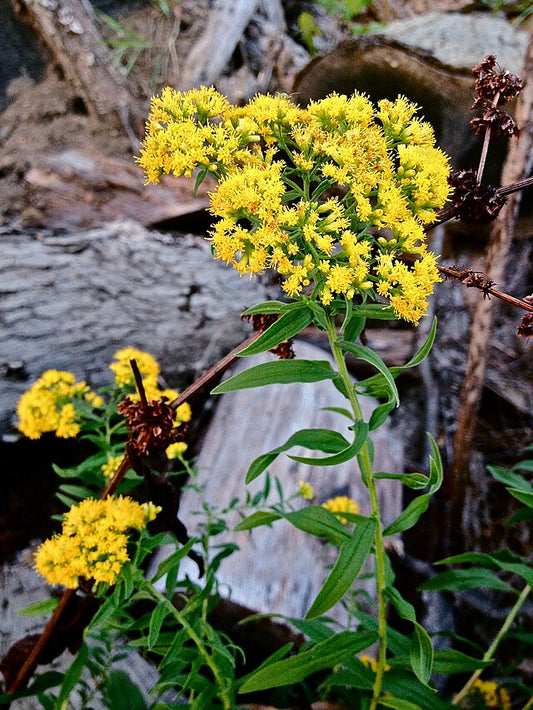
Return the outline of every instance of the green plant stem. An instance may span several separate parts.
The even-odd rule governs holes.
[[[378,699],[381,694],[384,670],[386,665],[387,639],[386,605],[385,592],[386,583],[385,570],[385,555],[383,533],[376,487],[372,469],[370,452],[368,443],[366,440],[357,457],[364,483],[368,487],[372,513],[376,523],[375,544],[375,571],[376,591],[378,606],[378,661],[375,680],[373,687],[373,695],[369,710],[375,710],[378,705]],[[326,319],[331,350],[337,364],[338,370],[351,404],[355,419],[360,422],[363,418],[362,411],[348,372],[344,354],[339,346],[333,317],[327,314]]]
[[[520,594],[515,604],[507,616],[502,626],[490,646],[487,650],[483,657],[482,661],[492,661],[495,652],[501,641],[514,621],[520,609],[526,600],[531,590],[531,585],[526,585]],[[453,697],[452,704],[457,705],[467,694],[475,682],[480,676],[484,669],[478,669],[472,675],[460,691]],[[529,708],[533,706],[533,697],[524,709]]]
[[[231,710],[232,706],[231,698],[230,698],[223,678],[217,666],[200,637],[189,623],[185,615],[178,610],[165,596],[150,585],[148,590],[150,595],[159,603],[165,605],[170,613],[185,629],[189,637],[197,647],[200,654],[204,659],[207,665],[210,669],[217,684],[220,690],[220,697],[224,710]]]

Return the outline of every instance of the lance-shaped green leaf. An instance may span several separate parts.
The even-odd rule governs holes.
[[[434,656],[433,671],[440,674],[468,673],[488,666],[492,664],[491,660],[485,661],[472,657],[454,649],[444,649],[436,652]]]
[[[353,307],[353,315],[365,318],[383,320],[397,320],[397,318],[392,307],[379,304],[366,304]]]
[[[365,561],[371,550],[374,539],[376,525],[374,519],[368,519],[356,527],[351,539],[342,544],[336,562],[306,615],[306,619],[316,618],[328,610],[341,599],[351,586],[362,568]]]
[[[310,505],[304,508],[286,513],[276,513],[269,511],[257,510],[235,526],[234,531],[249,530],[265,525],[270,525],[277,520],[285,519],[296,528],[316,537],[325,538],[336,545],[340,545],[347,540],[351,540],[351,534],[335,515],[321,505]],[[363,516],[357,516],[363,520]]]
[[[252,343],[249,346],[237,353],[238,357],[255,355],[269,350],[281,343],[288,340],[299,333],[310,324],[313,318],[312,312],[306,307],[301,304],[297,304],[301,307],[286,312],[271,325]]]
[[[422,684],[427,685],[430,679],[433,667],[434,652],[432,643],[428,634],[422,626],[414,621],[414,633],[411,641],[410,656],[411,666],[415,674]]]
[[[359,452],[367,439],[369,427],[365,422],[359,421],[356,426],[354,442],[339,452],[327,457],[318,458],[314,457],[306,457],[291,455],[288,457],[300,463],[316,466],[327,466],[338,465],[354,458]]]
[[[219,394],[274,384],[289,384],[297,382],[304,383],[316,382],[328,379],[333,379],[337,376],[328,361],[317,361],[298,359],[292,360],[282,360],[263,363],[252,367],[231,377],[220,384],[212,390],[211,394]]]
[[[404,366],[394,366],[389,368],[389,372],[394,379],[406,370],[418,366],[428,355],[433,345],[437,329],[437,321],[435,317],[433,321],[432,327],[425,342],[413,357]],[[374,396],[386,396],[387,388],[387,384],[382,374],[377,374],[358,383],[359,387],[364,390],[366,394]]]
[[[412,673],[394,668],[384,674],[383,683],[383,690],[395,697],[410,701],[417,705],[423,710],[454,710],[455,706],[449,702],[440,699],[435,691],[419,681]]]
[[[296,432],[282,445],[256,458],[250,466],[245,479],[246,484],[253,480],[259,475],[276,459],[279,454],[284,452],[295,446],[299,446],[327,453],[338,453],[343,451],[350,446],[349,442],[338,432],[326,429],[303,429]]]
[[[439,450],[437,445],[432,436],[428,433],[427,435],[429,439],[432,452],[430,459],[429,492],[414,499],[413,499],[391,525],[384,530],[384,535],[388,536],[404,531],[413,527],[417,522],[422,514],[427,510],[431,496],[440,488],[443,478],[443,468]]]
[[[320,538],[325,538],[336,544],[340,545],[352,539],[351,534],[333,513],[321,506],[309,506],[298,511],[286,513],[282,516],[295,527],[307,533]]]
[[[265,511],[256,511],[245,518],[233,528],[237,531],[248,530],[265,525],[269,525],[282,517],[282,515]]]
[[[427,488],[429,484],[429,479],[426,475],[419,473],[413,473],[393,474],[385,472],[381,472],[374,474],[374,479],[385,479],[396,480],[410,488],[417,490]]]
[[[500,569],[520,576],[531,586],[533,586],[533,566],[530,559],[524,556],[516,554],[506,550],[491,554],[483,553],[463,553],[440,560],[437,564],[460,564],[467,563],[474,564],[491,569]]]
[[[246,309],[242,314],[244,316],[255,315],[259,314],[260,315],[279,314],[284,313],[294,307],[294,303],[288,303],[272,300],[273,301],[262,302]]]
[[[508,592],[516,592],[511,586],[496,576],[496,574],[485,568],[473,568],[467,569],[448,570],[438,574],[422,583],[418,588],[427,591],[431,591],[454,590],[452,591],[486,588],[496,589]]]
[[[360,633],[348,631],[343,631],[297,655],[263,666],[245,678],[244,682],[239,689],[239,693],[246,693],[298,683],[317,671],[327,668],[331,668],[351,655],[358,653],[374,643],[377,638],[377,633]]]
[[[347,341],[340,341],[339,344],[343,350],[372,365],[382,374],[386,382],[391,399],[397,407],[400,402],[397,388],[393,378],[388,368],[380,357],[373,351],[369,348],[365,346],[356,345]]]
[[[490,474],[497,480],[505,485],[509,489],[514,489],[522,491],[525,493],[533,493],[533,487],[522,475],[506,469],[494,466],[488,466],[487,468]]]
[[[407,700],[390,696],[379,697],[378,705],[381,707],[387,707],[392,708],[396,710],[423,710],[419,705]]]

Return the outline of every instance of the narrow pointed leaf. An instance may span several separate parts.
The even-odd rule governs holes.
[[[441,674],[466,673],[492,665],[492,661],[484,661],[465,654],[454,649],[444,649],[436,652],[434,657],[433,672]]]
[[[522,476],[509,470],[494,466],[488,466],[487,469],[494,478],[505,485],[506,487],[520,490],[526,493],[530,493],[533,492],[533,488],[529,482]]]
[[[331,571],[306,615],[306,619],[316,618],[328,610],[341,599],[351,586],[362,568],[365,561],[371,550],[374,541],[375,523],[374,519],[368,519],[357,527],[351,539],[342,544],[336,561]]]
[[[345,352],[349,352],[357,358],[369,363],[375,367],[384,377],[387,383],[390,394],[396,406],[400,403],[398,391],[393,378],[388,368],[379,356],[366,346],[361,346],[345,341],[340,341],[339,345]]]
[[[415,674],[422,684],[427,685],[430,679],[433,667],[434,649],[430,637],[423,627],[415,621],[414,626],[414,632],[411,643],[410,654],[410,659],[411,665]]]
[[[339,545],[351,540],[352,537],[349,531],[339,521],[335,515],[328,510],[321,506],[309,506],[301,510],[287,513],[282,516],[296,528],[316,537],[325,538]]]
[[[315,361],[295,359],[293,360],[281,360],[259,364],[237,374],[223,382],[212,390],[211,394],[219,394],[274,384],[288,384],[298,382],[315,382],[328,379],[333,379],[337,376],[328,361]]]
[[[255,355],[269,350],[300,333],[312,320],[312,312],[303,306],[298,309],[286,312],[271,325],[252,343],[249,346],[237,353],[239,357]]]
[[[383,533],[386,536],[388,536],[402,532],[411,528],[416,524],[421,516],[427,509],[429,504],[430,496],[429,494],[424,494],[412,500],[393,523],[386,528]]]
[[[381,707],[386,707],[393,708],[396,710],[424,710],[420,706],[410,701],[404,699],[388,696],[380,697],[378,704]]]
[[[242,315],[246,316],[260,314],[260,315],[279,314],[284,313],[291,308],[292,304],[282,302],[274,300],[257,304],[245,310]]]
[[[282,517],[280,514],[271,513],[266,511],[256,511],[245,518],[233,528],[236,531],[240,531],[252,529],[259,526],[268,525]]]
[[[419,589],[427,591],[458,590],[463,590],[487,588],[497,589],[509,592],[514,592],[513,588],[499,578],[491,571],[485,568],[473,568],[471,569],[465,569],[449,570],[438,574],[419,585]]]
[[[245,482],[248,483],[253,480],[265,470],[276,458],[279,454],[284,452],[295,446],[299,446],[328,453],[336,453],[344,450],[349,446],[349,442],[338,432],[326,429],[303,429],[296,432],[283,444],[275,449],[260,456],[255,459],[250,466],[246,476]]]
[[[346,658],[367,648],[377,639],[377,633],[360,633],[344,631],[318,643],[310,649],[299,654],[262,667],[247,677],[239,689],[239,693],[246,693],[298,683],[317,671],[332,667]]]
[[[410,488],[417,490],[427,488],[429,484],[429,480],[426,475],[419,473],[415,473],[393,474],[385,472],[381,472],[374,474],[374,479],[385,479],[396,480]]]
[[[360,451],[367,438],[368,432],[368,425],[363,422],[359,422],[357,426],[357,431],[354,441],[348,446],[341,451],[328,457],[316,458],[318,457],[305,457],[290,455],[290,458],[298,462],[310,465],[319,466],[327,466],[338,465],[354,458]]]

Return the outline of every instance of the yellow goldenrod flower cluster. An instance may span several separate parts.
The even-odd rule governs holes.
[[[74,506],[66,513],[61,533],[45,541],[38,550],[35,557],[36,570],[47,579],[50,584],[58,584],[73,589],[78,587],[80,578],[110,584],[114,583],[124,563],[129,560],[127,549],[128,538],[127,531],[131,529],[143,530],[161,509],[151,503],[142,505],[127,497],[119,496],[102,500],[86,499]]]
[[[460,707],[470,710],[476,708],[496,708],[500,710],[511,710],[511,699],[506,689],[498,683],[493,681],[485,681],[478,678],[472,686],[468,694],[462,702]]]
[[[176,442],[169,445],[165,450],[167,458],[171,460],[179,458],[187,449],[187,444],[184,442]]]
[[[116,384],[121,387],[132,390],[135,386],[135,381],[130,361],[135,360],[141,375],[146,397],[148,401],[160,399],[165,396],[170,402],[178,397],[178,392],[172,389],[160,389],[158,382],[160,371],[159,365],[153,356],[148,353],[132,347],[127,347],[117,351],[114,355],[114,360],[109,367],[113,372]],[[176,409],[176,426],[191,419],[191,411],[189,403],[183,403]],[[137,392],[131,394],[131,399],[136,401],[140,398]]]
[[[308,482],[300,479],[299,484],[299,495],[306,500],[312,500],[315,494],[313,486]]]
[[[91,391],[84,381],[77,382],[73,373],[48,369],[29,390],[22,395],[17,405],[18,427],[21,432],[30,439],[37,439],[46,432],[54,432],[57,437],[64,438],[76,437],[80,430],[80,426],[77,419],[76,404],[84,401],[94,408],[102,405],[103,401],[98,395]]]
[[[344,513],[342,512],[357,514],[359,511],[359,506],[356,501],[346,496],[339,496],[329,499],[321,505],[331,512],[336,513]],[[341,516],[338,516],[339,521],[344,524],[347,524],[347,519]]]
[[[107,462],[101,466],[102,472],[106,478],[111,478],[114,474],[118,468],[123,458],[122,456],[113,456],[108,458]]]
[[[255,274],[271,267],[283,277],[283,288],[289,297],[297,297],[305,291],[325,305],[336,299],[387,297],[399,317],[417,323],[426,310],[426,299],[439,279],[435,257],[425,246],[424,225],[431,222],[448,197],[449,159],[436,147],[431,125],[415,116],[417,107],[403,97],[373,105],[364,95],[331,95],[300,109],[286,96],[258,95],[243,107],[235,107],[213,88],[203,87],[182,93],[167,87],[153,101],[139,160],[149,182],[157,183],[162,174],[193,176],[196,171],[199,181],[209,173],[217,178],[217,186],[210,195],[212,212],[218,219],[210,235],[215,257],[233,265],[242,274]]]

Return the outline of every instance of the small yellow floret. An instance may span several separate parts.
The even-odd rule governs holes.
[[[321,505],[332,513],[341,513],[343,512],[357,514],[359,511],[359,506],[356,501],[346,496],[338,496],[328,500]],[[347,519],[341,516],[338,516],[339,521],[344,524],[347,524]]]
[[[299,484],[299,495],[306,500],[312,500],[315,494],[313,486],[310,483],[300,479]]]

